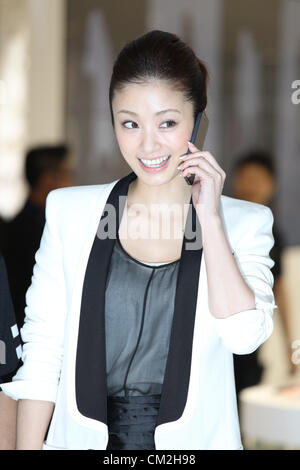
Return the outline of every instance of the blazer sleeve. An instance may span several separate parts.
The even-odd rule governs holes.
[[[274,243],[272,228],[274,220],[271,209],[264,205],[262,210],[258,211],[254,217],[250,217],[245,226],[245,233],[236,248],[234,255],[240,271],[244,279],[254,293],[255,297],[255,309],[235,313],[228,317],[219,319],[220,318],[213,317],[217,330],[225,345],[232,353],[239,354],[248,354],[254,352],[262,343],[268,339],[273,330],[273,312],[277,305],[275,306],[273,290],[274,279],[271,270],[275,263],[269,256],[270,251]]]
[[[64,350],[64,328],[66,313],[66,300],[62,256],[62,247],[58,233],[57,212],[59,201],[58,195],[60,191],[54,190],[48,194],[46,202],[46,221],[39,248],[35,255],[35,263],[31,280],[31,284],[26,293],[25,322],[20,332],[23,343],[22,360],[23,364],[9,383],[0,384],[3,392],[15,400],[22,399],[43,400],[55,403]]]

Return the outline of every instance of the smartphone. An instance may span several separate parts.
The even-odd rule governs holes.
[[[207,132],[209,121],[205,111],[203,111],[197,114],[192,134],[190,141],[201,151],[203,147]],[[184,177],[185,181],[186,179],[187,184],[192,185],[194,181],[195,176],[196,175],[192,174]],[[187,154],[192,152],[188,148]]]

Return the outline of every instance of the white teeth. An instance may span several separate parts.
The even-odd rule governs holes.
[[[165,157],[153,160],[147,160],[141,159],[141,160],[145,166],[158,166],[163,162],[165,161],[170,157],[168,156]]]

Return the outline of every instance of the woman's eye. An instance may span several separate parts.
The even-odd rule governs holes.
[[[129,129],[130,129],[134,128],[130,126],[127,126],[127,124],[136,124],[135,122],[131,121],[126,121],[122,123],[123,126]]]
[[[137,124],[133,121],[126,121],[122,123],[122,126],[128,129],[132,129],[137,127]],[[176,123],[176,122],[172,120],[168,120],[168,121],[163,122],[161,127],[166,128],[172,127],[177,124]]]
[[[176,123],[176,122],[172,120],[167,120],[169,121],[165,121],[162,125],[162,127],[168,127],[166,128],[172,127],[177,124]],[[167,126],[164,126],[164,124],[167,124]]]

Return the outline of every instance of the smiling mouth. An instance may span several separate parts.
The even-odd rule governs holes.
[[[159,167],[163,165],[170,159],[171,155],[169,155],[167,156],[149,160],[147,159],[139,159],[142,163],[143,165],[148,167],[151,168],[155,168]]]

